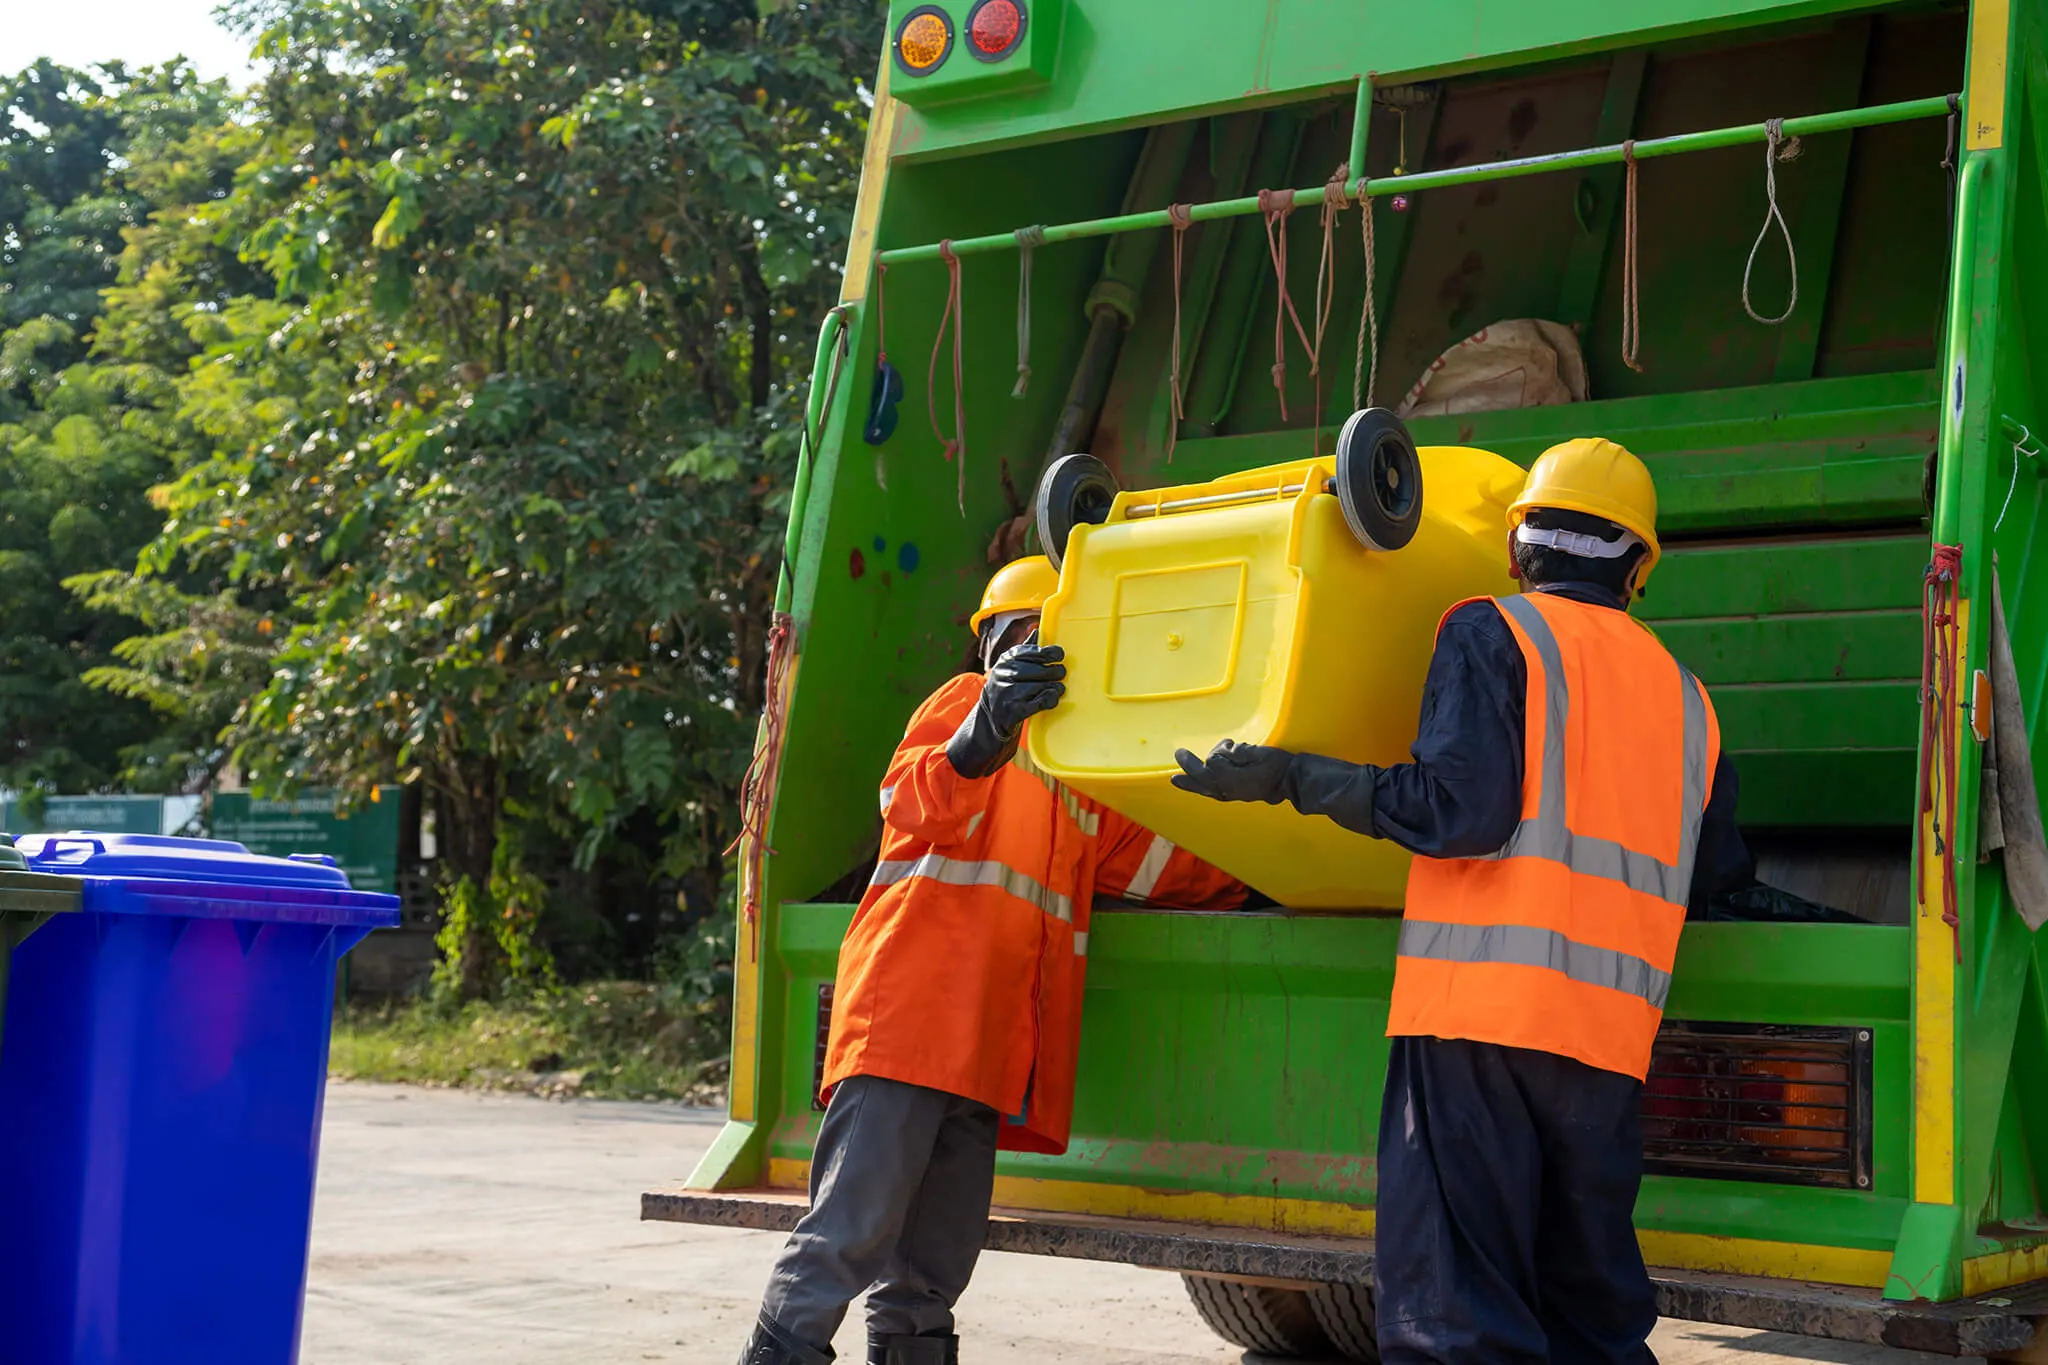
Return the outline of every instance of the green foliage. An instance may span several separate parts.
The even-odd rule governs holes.
[[[348,1009],[337,1018],[330,1054],[330,1075],[355,1079],[629,1099],[679,1099],[707,1105],[723,1102],[727,1016],[723,1007],[666,981],[600,983],[515,996],[500,1002],[386,1004]]]
[[[162,524],[147,495],[185,445],[176,407],[176,374],[198,348],[172,308],[156,308],[156,326],[108,332],[102,314],[139,290],[166,298],[164,279],[127,281],[130,267],[147,256],[153,211],[172,204],[187,217],[227,192],[241,135],[230,124],[234,101],[223,85],[199,82],[182,64],[138,73],[113,65],[82,73],[42,62],[13,78],[0,78],[0,787],[44,793],[104,789],[122,778],[156,790],[175,785],[185,774],[148,761],[157,730],[144,692],[124,687],[111,696],[90,686],[119,662],[137,627],[120,603],[101,595],[74,600],[63,580],[126,567]],[[253,281],[217,246],[201,246],[183,254],[175,294],[186,315]]]
[[[270,72],[240,117],[133,173],[154,194],[181,188],[187,205],[128,228],[94,348],[101,367],[172,467],[154,496],[162,527],[125,573],[109,572],[138,541],[130,523],[80,515],[41,523],[83,612],[143,623],[80,671],[109,697],[158,710],[156,732],[131,748],[130,780],[208,773],[229,761],[259,789],[330,786],[357,800],[393,777],[424,787],[446,863],[448,984],[466,998],[548,979],[552,899],[539,880],[556,854],[610,886],[623,868],[640,882],[631,915],[675,921],[668,884],[716,882],[761,699],[767,626],[817,318],[834,301],[858,172],[882,6],[710,0],[376,0],[249,0],[238,7]],[[20,346],[22,385],[72,358],[81,343],[57,313]],[[232,153],[232,187],[192,167]]]

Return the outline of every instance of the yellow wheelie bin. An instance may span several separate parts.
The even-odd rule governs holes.
[[[1417,731],[1420,697],[1438,623],[1449,608],[1464,599],[1516,591],[1507,571],[1506,511],[1524,483],[1524,470],[1496,454],[1468,447],[1415,447],[1400,421],[1384,409],[1367,409],[1345,424],[1334,455],[1269,466],[1190,485],[1124,492],[1091,456],[1068,456],[1049,469],[1038,490],[1039,535],[1060,566],[1060,587],[1044,608],[1040,638],[1067,651],[1067,693],[1061,705],[1028,726],[1027,756],[1044,771],[1215,864],[1289,908],[1394,909],[1401,905],[1409,854],[1282,806],[1220,804],[1173,788],[1177,748],[1204,754],[1223,737],[1384,765],[1403,761]]]

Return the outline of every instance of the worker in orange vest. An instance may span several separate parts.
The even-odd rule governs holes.
[[[879,790],[883,830],[879,859],[841,948],[824,1076],[830,1097],[811,1161],[811,1206],[777,1261],[743,1365],[816,1365],[834,1359],[830,1343],[852,1299],[867,1289],[871,1365],[949,1365],[959,1359],[952,1308],[968,1282],[985,1237],[997,1149],[1062,1153],[1070,1135],[1091,907],[1097,895],[1196,910],[1240,907],[1248,892],[1226,875],[1041,773],[1018,749],[1027,718],[1054,706],[1064,692],[1062,650],[1035,642],[1040,607],[1058,585],[1058,573],[1043,556],[1013,561],[991,579],[972,622],[985,672],[966,672],[944,683],[914,713]]]
[[[1414,851],[1391,996],[1390,1058],[1378,1135],[1377,1342],[1384,1362],[1654,1362],[1646,1340],[1658,1313],[1631,1219],[1641,1179],[1640,1098],[1688,907],[1753,880],[1753,864],[1733,823],[1737,784],[1706,689],[1626,610],[1659,560],[1654,482],[1640,459],[1607,439],[1574,439],[1541,455],[1508,515],[1510,571],[1522,593],[1455,605],[1439,625],[1412,762],[1383,768],[1223,741],[1204,761],[1183,750],[1176,786],[1217,799],[1280,802]]]

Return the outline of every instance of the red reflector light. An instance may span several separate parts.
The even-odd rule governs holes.
[[[983,61],[996,61],[1008,56],[1017,46],[1025,28],[1026,14],[1021,0],[980,0],[969,14],[967,25],[970,52]]]
[[[936,6],[926,4],[910,12],[899,27],[896,37],[895,52],[898,63],[906,73],[915,76],[927,75],[938,68],[950,53],[953,39],[951,24],[944,12]]]

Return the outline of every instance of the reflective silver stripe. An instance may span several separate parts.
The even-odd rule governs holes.
[[[1575,981],[1640,997],[1660,1011],[1667,1000],[1671,976],[1638,956],[1579,943],[1554,930],[1522,925],[1466,925],[1408,919],[1403,922],[1397,949],[1400,956],[1466,964],[1512,964],[1556,971]]]
[[[886,816],[893,804],[895,798],[896,790],[894,786],[883,786],[879,792],[879,802],[880,812]]]
[[[883,888],[912,878],[922,878],[956,886],[994,886],[1064,921],[1072,921],[1072,903],[1069,897],[1056,893],[1033,878],[996,860],[953,860],[934,852],[914,859],[886,860],[877,863],[870,885]]]
[[[1086,955],[1089,935],[1087,931],[1077,931],[1074,935],[1074,952],[1076,957],[1085,957]]]
[[[1155,835],[1139,867],[1126,888],[1126,895],[1135,899],[1149,899],[1175,851],[1175,846],[1163,837]]]
[[[1535,649],[1544,674],[1544,729],[1537,815],[1523,821],[1494,858],[1530,857],[1563,863],[1575,873],[1619,882],[1631,889],[1681,907],[1687,905],[1698,836],[1708,790],[1706,705],[1700,685],[1681,665],[1673,664],[1682,693],[1683,729],[1682,792],[1678,860],[1671,864],[1608,840],[1575,835],[1566,824],[1566,735],[1569,716],[1569,694],[1558,641],[1538,608],[1524,596],[1497,598],[1499,606],[1522,630]]]
[[[1069,817],[1073,819],[1084,835],[1091,837],[1099,835],[1100,813],[1085,809],[1080,803],[1080,799],[1072,790],[1037,766],[1021,747],[1013,761],[1018,768],[1037,778],[1058,798]]]
[[[962,838],[962,842],[972,839],[984,820],[986,814],[985,810],[975,812],[970,818],[965,832]]]

